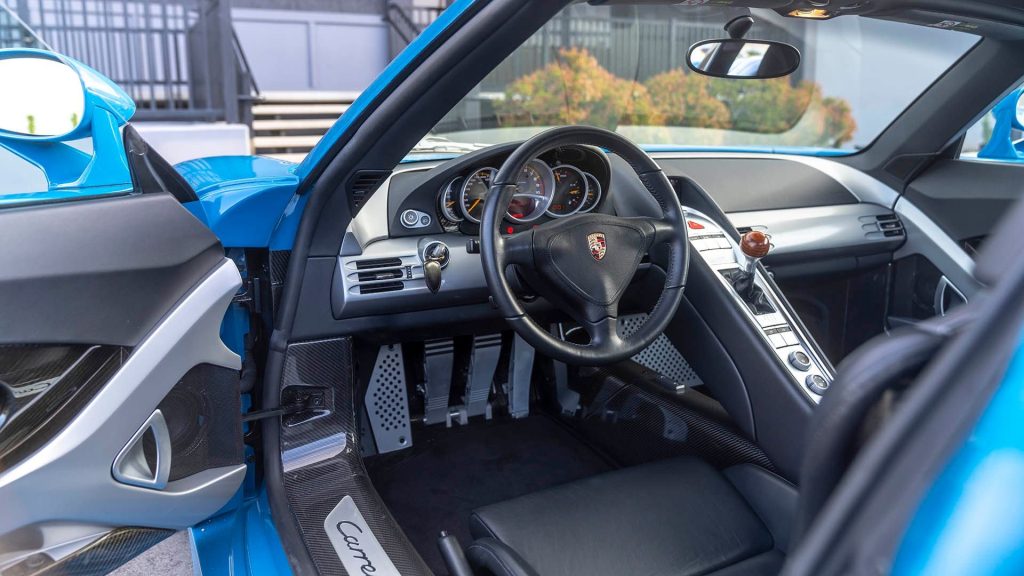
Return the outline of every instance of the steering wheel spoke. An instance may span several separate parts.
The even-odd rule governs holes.
[[[648,217],[639,217],[631,219],[641,223],[648,228],[648,243],[645,249],[649,250],[654,247],[672,242],[677,241],[679,237],[679,229],[677,224],[663,217],[658,218]]]
[[[502,246],[501,254],[504,266],[515,264],[532,268],[534,267],[533,234],[533,230],[528,230],[510,235],[502,236],[500,241]]]

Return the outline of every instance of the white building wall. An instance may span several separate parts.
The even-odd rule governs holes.
[[[379,15],[258,9],[232,9],[232,15],[235,28],[260,90],[329,90],[362,91],[389,62],[387,25]]]

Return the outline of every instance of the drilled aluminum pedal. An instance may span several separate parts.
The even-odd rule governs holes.
[[[412,440],[405,371],[401,344],[381,346],[372,372],[365,400],[365,406],[378,453],[386,453],[412,446]]]

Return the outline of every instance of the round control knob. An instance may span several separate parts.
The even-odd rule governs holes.
[[[817,374],[808,375],[805,381],[808,388],[813,392],[820,395],[824,394],[828,389],[830,384],[825,378]]]
[[[402,213],[401,219],[403,223],[407,226],[414,226],[418,223],[419,219],[419,215],[413,210],[407,210]]]
[[[811,366],[811,361],[808,355],[802,351],[798,350],[790,353],[788,360],[791,365],[798,370],[803,371],[808,371]]]
[[[740,246],[743,253],[750,258],[755,259],[760,259],[768,255],[771,247],[769,235],[756,229],[743,234],[740,240]]]

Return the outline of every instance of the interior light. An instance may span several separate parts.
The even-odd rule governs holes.
[[[816,9],[797,9],[790,12],[789,16],[802,18],[815,19],[826,19],[831,17],[831,15],[827,10],[818,8]]]

